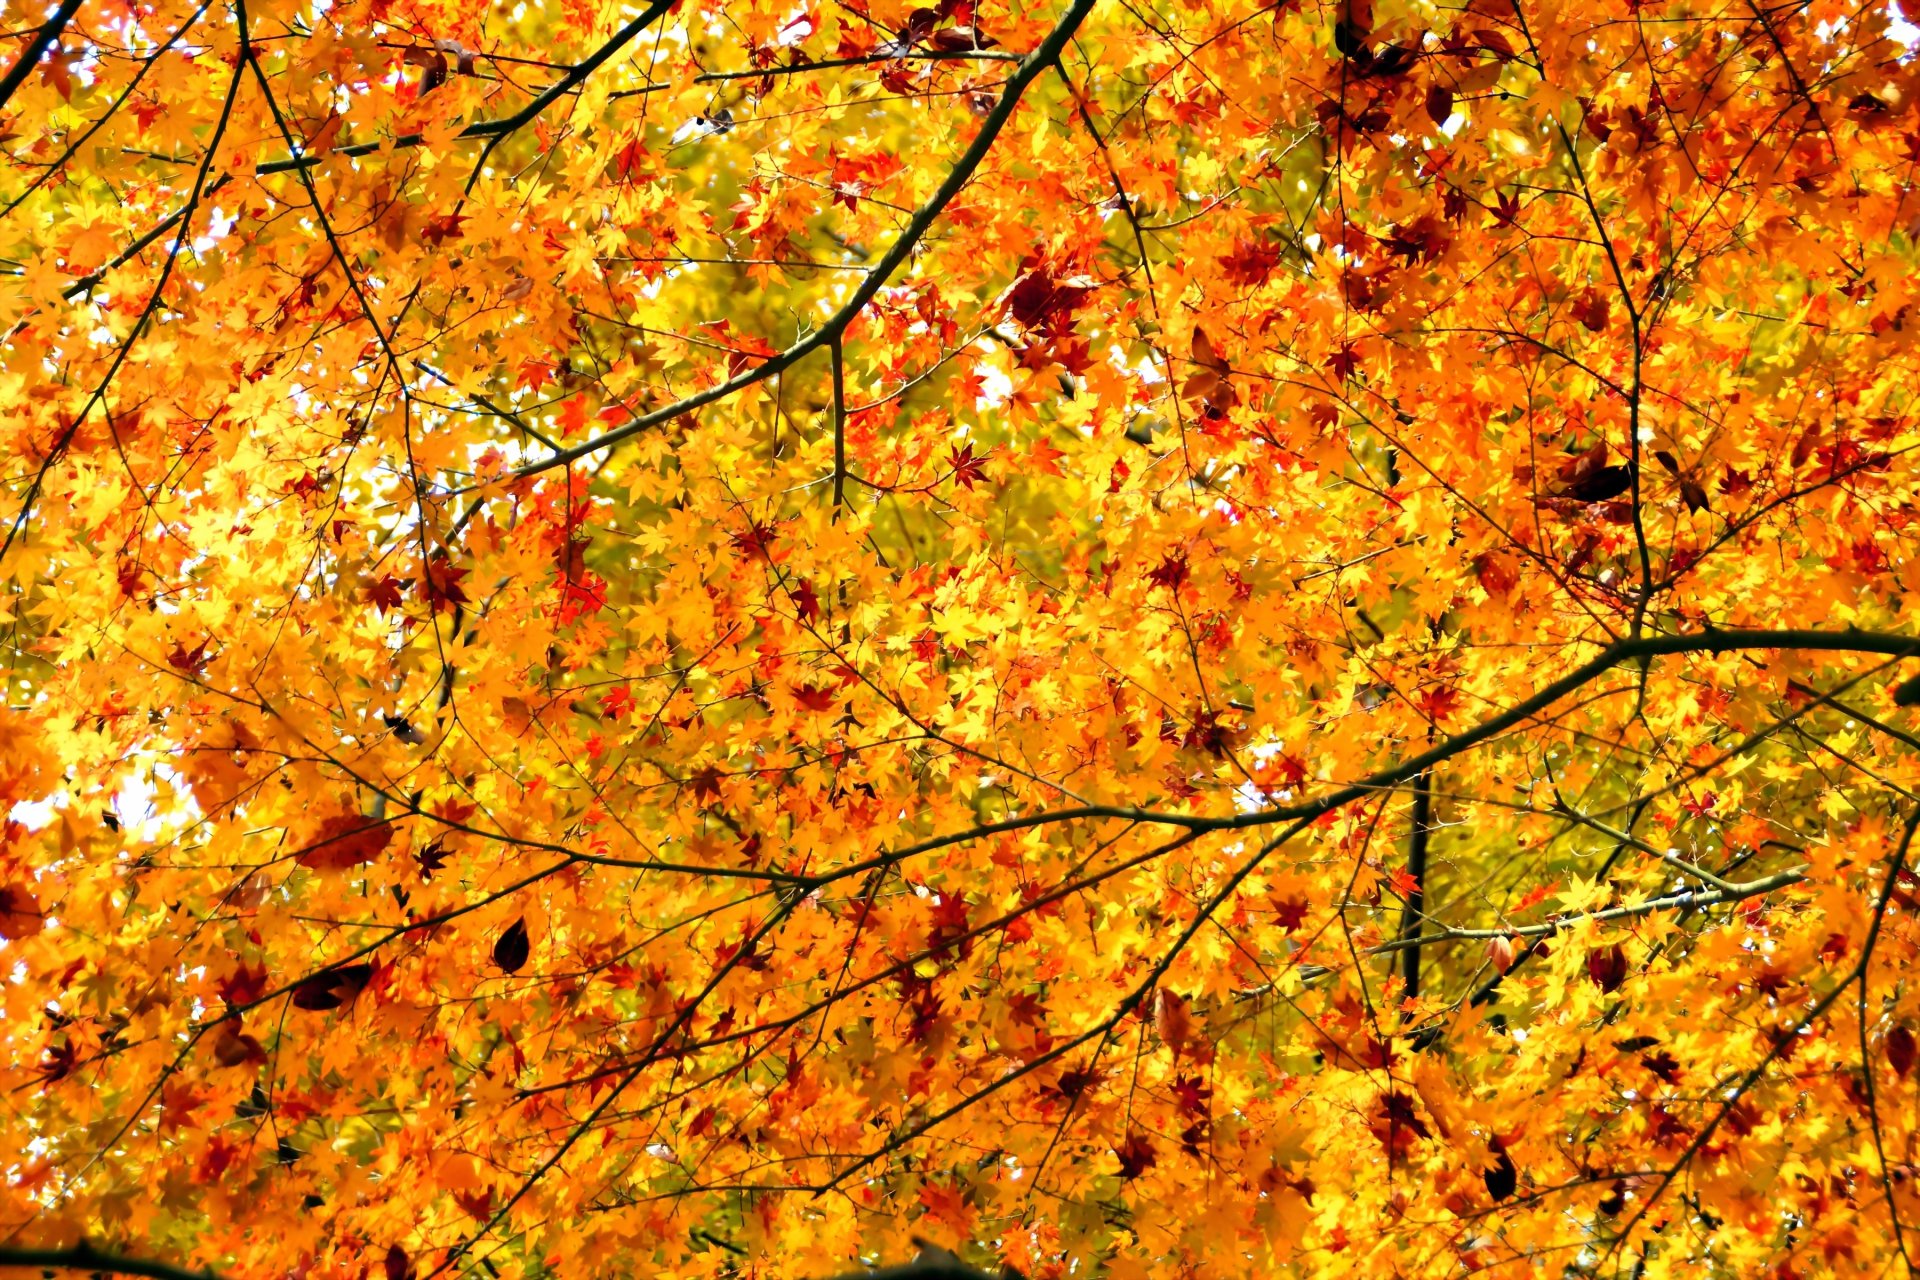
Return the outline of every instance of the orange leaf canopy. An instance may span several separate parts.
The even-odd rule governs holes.
[[[238,1277],[826,1276],[932,1244],[1026,1276],[1885,1275],[1920,1247],[1915,720],[1916,269],[1919,34],[1888,5],[1725,6],[1690,0],[1100,0],[473,6],[428,0],[74,0],[10,10],[0,86],[0,595],[9,664],[0,728],[0,1263],[77,1244]]]

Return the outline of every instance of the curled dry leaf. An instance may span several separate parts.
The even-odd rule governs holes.
[[[500,934],[492,947],[492,960],[498,968],[509,974],[516,973],[527,963],[530,953],[530,936],[523,916],[517,919]]]
[[[1916,1038],[1912,1030],[1903,1022],[1892,1027],[1886,1035],[1884,1043],[1887,1062],[1897,1076],[1904,1079],[1910,1074],[1915,1064]]]

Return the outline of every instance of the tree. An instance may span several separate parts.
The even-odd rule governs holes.
[[[1920,82],[1892,6],[1615,1],[1101,0],[467,6],[416,0],[67,0],[11,10],[0,82],[5,709],[0,712],[0,1040],[6,1047],[0,1262],[256,1277],[824,1275],[912,1256],[914,1237],[1021,1275],[1883,1275],[1920,1249],[1915,731],[1915,288]]]

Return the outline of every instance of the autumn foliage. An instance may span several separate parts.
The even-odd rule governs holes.
[[[1920,878],[1909,867],[1920,814],[1920,508],[1920,62],[1891,5],[1625,0],[939,0],[655,0],[647,6],[375,0],[72,0],[10,7],[0,28],[0,816],[0,1263],[77,1245],[242,1278],[827,1276],[933,1245],[1028,1277],[1889,1276],[1920,1251]]]

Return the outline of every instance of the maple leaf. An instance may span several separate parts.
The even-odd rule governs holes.
[[[1,143],[24,175],[0,212],[8,485],[0,607],[17,670],[0,712],[0,921],[19,1080],[0,1128],[13,1190],[141,1265],[406,1280],[487,1261],[505,1274],[711,1274],[722,1255],[827,1278],[850,1247],[886,1270],[916,1229],[1026,1276],[1480,1271],[1585,1239],[1674,1275],[1900,1268],[1875,1176],[1902,1192],[1920,994],[1899,982],[1919,901],[1906,781],[1920,506],[1920,226],[1899,199],[1920,147],[1920,102],[1877,13],[1691,8],[1673,38],[1641,41],[1634,0],[1250,6],[905,2],[652,4],[611,29],[591,5],[525,5],[506,22],[436,0],[370,2],[307,24],[88,11],[19,21]],[[1003,1231],[1010,1171],[1028,1171],[1057,1211]],[[610,1153],[634,1164],[596,1199],[573,1193]],[[1408,766],[1432,782],[1424,823],[1407,819]]]
[[[1059,333],[1071,327],[1074,314],[1084,303],[1090,290],[1085,286],[1062,279],[1054,266],[1033,255],[1022,261],[1020,272],[1001,300],[1005,314],[1026,329],[1046,333]]]
[[[1136,1131],[1130,1134],[1113,1152],[1119,1162],[1119,1172],[1121,1179],[1129,1181],[1139,1177],[1157,1163],[1157,1154],[1153,1146],[1146,1136]]]
[[[968,489],[972,489],[976,483],[985,478],[984,466],[986,461],[984,457],[976,458],[973,452],[972,445],[968,443],[950,450],[949,461],[953,479]]]
[[[344,870],[377,859],[392,838],[392,824],[351,811],[334,815],[322,822],[311,838],[293,857],[300,865],[319,870]]]
[[[1170,1088],[1181,1112],[1195,1116],[1202,1116],[1208,1113],[1211,1091],[1200,1079],[1188,1076],[1178,1076]]]
[[[15,886],[0,886],[0,936],[12,941],[19,941],[39,933],[45,924],[44,914],[35,895],[29,890]]]
[[[442,843],[435,841],[416,851],[414,857],[423,880],[430,880],[434,874],[443,868],[451,855]]]
[[[1194,1032],[1190,1010],[1186,1000],[1175,992],[1161,988],[1156,991],[1153,1010],[1155,1030],[1163,1042],[1171,1048],[1177,1057],[1191,1042]]]
[[[1058,460],[1066,456],[1065,452],[1056,448],[1047,439],[1036,440],[1028,454],[1028,462],[1038,474],[1060,476],[1064,474],[1058,464]]]
[[[216,985],[216,992],[230,1008],[239,1009],[257,1002],[266,992],[268,984],[268,974],[264,968],[256,965],[242,964],[219,979]]]
[[[1234,250],[1220,261],[1221,269],[1229,281],[1244,286],[1253,286],[1265,283],[1281,263],[1284,248],[1280,242],[1243,238],[1235,242]]]
[[[1421,712],[1437,722],[1446,720],[1458,711],[1463,701],[1460,691],[1450,685],[1432,684],[1422,689],[1415,702]]]
[[[197,676],[203,673],[210,656],[211,638],[202,640],[190,650],[179,643],[174,644],[167,654],[168,664],[176,670],[189,675]]]
[[[267,1061],[267,1054],[265,1048],[256,1037],[240,1031],[233,1022],[224,1023],[212,1039],[211,1049],[214,1060],[222,1067],[237,1067]]]
[[[1186,555],[1180,552],[1169,553],[1157,566],[1147,572],[1147,580],[1154,585],[1176,592],[1186,582],[1188,575],[1188,563]]]
[[[1589,288],[1578,297],[1570,308],[1573,315],[1587,330],[1594,332],[1602,331],[1608,326],[1610,310],[1606,296],[1599,289]]]
[[[432,612],[437,614],[446,608],[463,606],[469,602],[461,581],[470,573],[469,569],[455,566],[446,552],[436,552],[425,561],[422,583],[423,592],[429,601]]]
[[[802,580],[790,588],[790,595],[798,617],[804,622],[815,622],[820,617],[820,607],[817,595],[811,583]]]
[[[41,81],[56,90],[64,100],[71,101],[75,85],[74,68],[86,57],[83,51],[67,49],[56,43],[50,52],[40,64],[38,70]]]
[[[736,549],[753,557],[771,559],[778,531],[774,526],[756,521],[744,531],[729,533],[729,540]]]
[[[931,955],[939,956],[954,950],[958,957],[964,959],[971,949],[971,940],[968,936],[970,916],[968,905],[964,897],[954,893],[936,895],[927,940],[927,949]]]
[[[1419,1114],[1414,1102],[1405,1094],[1390,1090],[1381,1094],[1370,1117],[1370,1127],[1375,1137],[1393,1159],[1404,1159],[1414,1151],[1418,1140],[1431,1138],[1431,1132]]]
[[[830,711],[834,707],[838,691],[834,686],[818,687],[808,685],[794,687],[791,691],[796,701],[801,707],[817,713]]]

